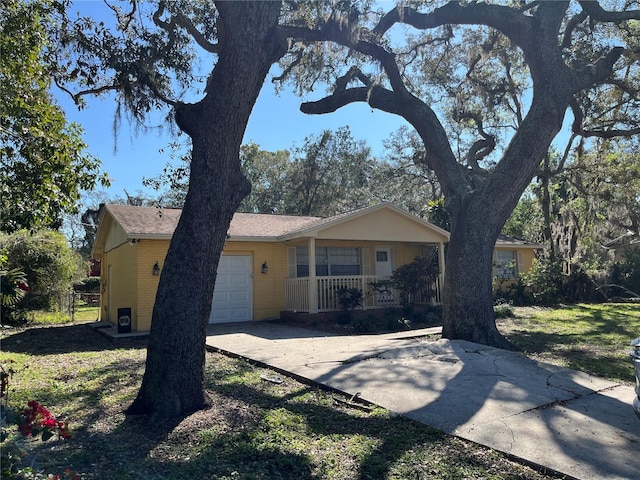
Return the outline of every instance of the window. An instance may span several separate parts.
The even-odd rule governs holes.
[[[360,260],[359,249],[351,247],[316,247],[316,276],[325,276],[360,275]],[[296,247],[297,277],[309,277],[309,259],[308,248],[304,247]]]
[[[386,251],[376,251],[376,261],[379,262],[387,262],[388,260],[388,252]]]
[[[516,252],[513,250],[495,250],[495,259],[493,267],[493,276],[502,279],[511,279],[516,277]]]

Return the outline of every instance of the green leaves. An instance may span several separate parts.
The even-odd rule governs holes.
[[[47,24],[52,14],[53,3],[48,1],[21,2],[11,0],[3,3],[0,43],[0,88],[0,179],[0,231],[12,232],[24,228],[35,229],[43,227],[59,228],[62,213],[76,211],[81,190],[91,190],[99,180],[103,185],[108,183],[106,177],[100,174],[100,161],[85,152],[86,146],[81,137],[82,131],[78,125],[67,122],[62,110],[54,101],[49,91],[52,82],[50,74],[52,67],[47,61]]]

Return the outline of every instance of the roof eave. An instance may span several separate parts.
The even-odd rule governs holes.
[[[92,259],[100,259],[104,252],[102,247],[102,243],[98,241],[98,237],[97,234],[94,240],[94,244],[92,247],[91,253],[90,255]],[[100,216],[96,232],[99,233],[102,231],[104,220],[106,216],[107,207],[105,204],[100,210]]]
[[[275,242],[281,240],[277,237],[269,236],[262,236],[258,237],[254,236],[240,236],[230,235],[227,239],[227,241],[231,241],[254,242]]]
[[[148,233],[144,233],[126,232],[126,238],[130,240],[132,239],[143,240],[143,239],[148,240],[171,240],[173,234],[168,234]]]

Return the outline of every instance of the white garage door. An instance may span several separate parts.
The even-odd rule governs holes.
[[[251,256],[245,255],[222,255],[218,267],[212,307],[209,323],[222,323],[246,321],[252,320],[252,265]]]

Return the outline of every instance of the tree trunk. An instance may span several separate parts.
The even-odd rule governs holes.
[[[443,338],[460,339],[507,349],[514,349],[513,345],[500,334],[496,327],[493,306],[492,284],[493,252],[495,243],[500,231],[500,218],[505,214],[496,210],[499,204],[493,201],[488,201],[478,194],[469,193],[459,205],[450,205],[451,231],[447,254],[445,279],[443,294]]]
[[[206,95],[199,103],[179,105],[175,112],[176,124],[192,138],[192,158],[189,188],[180,220],[173,236],[163,267],[153,312],[145,372],[138,396],[126,413],[150,415],[153,421],[162,421],[206,407],[207,399],[204,384],[205,342],[218,264],[232,217],[241,201],[250,191],[250,184],[240,170],[239,151],[249,116],[271,65],[286,52],[286,42],[275,33],[281,6],[279,2],[219,2],[219,37],[220,53],[206,89]]]

